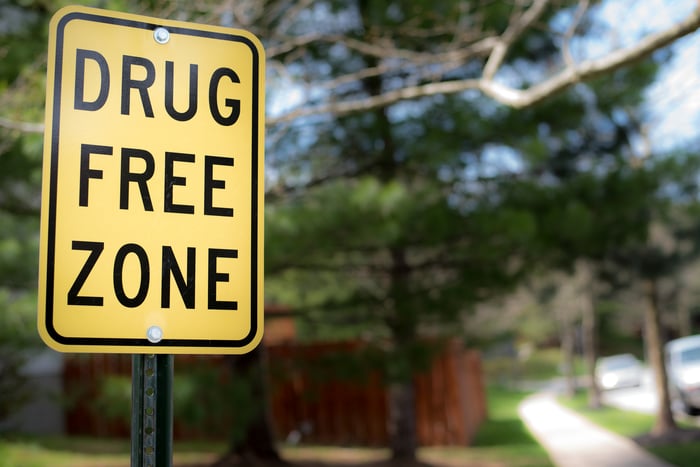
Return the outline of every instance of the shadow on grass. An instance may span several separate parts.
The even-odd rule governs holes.
[[[501,420],[492,420],[485,423],[480,429],[474,441],[474,446],[486,447],[495,446],[522,445],[532,444],[536,442],[520,419],[505,419]]]
[[[39,437],[35,438],[28,438],[25,441],[34,443],[46,449],[54,451],[73,452],[77,452],[87,454],[122,454],[130,452],[130,447],[129,440],[74,437]]]

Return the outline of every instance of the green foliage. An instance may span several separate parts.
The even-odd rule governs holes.
[[[36,334],[36,296],[34,291],[23,293],[16,293],[6,289],[0,289],[0,346],[11,346],[17,348],[25,348],[34,345],[38,342],[38,337]]]
[[[540,382],[545,383],[555,378],[562,377],[562,367],[563,359],[559,348],[536,349],[531,355],[520,357],[516,355],[508,356],[486,356],[483,361],[484,374],[489,387],[499,388],[517,387],[519,383]],[[584,374],[583,360],[579,356],[575,358],[574,367],[575,374]]]
[[[36,346],[39,341],[36,331],[36,293],[38,250],[38,215],[42,137],[0,127],[0,375],[2,399],[0,403],[0,419],[16,409],[30,396],[27,381],[19,370],[26,360],[25,351],[28,347]],[[0,8],[13,22],[3,21],[4,29],[0,31],[0,58],[2,62],[0,69],[0,117],[20,121],[38,121],[43,117],[44,75],[40,60],[46,47],[46,34],[47,2],[36,1],[10,2],[0,0]]]
[[[27,360],[26,355],[12,347],[6,346],[0,347],[0,392],[3,396],[0,400],[0,421],[5,420],[16,412],[27,402],[36,391],[30,385],[28,380],[22,373],[22,368]]]
[[[403,378],[422,364],[413,344],[422,335],[452,336],[470,333],[461,323],[479,304],[507,293],[532,274],[557,268],[569,271],[580,258],[599,264],[606,263],[617,250],[646,241],[651,214],[649,208],[668,179],[654,166],[631,163],[631,140],[637,133],[634,106],[640,101],[645,85],[653,79],[657,66],[653,61],[643,61],[632,67],[578,86],[527,109],[508,109],[474,93],[429,97],[335,118],[320,119],[309,136],[302,125],[281,138],[271,161],[280,182],[266,211],[266,293],[271,301],[285,303],[298,311],[300,336],[307,339],[364,339],[389,342],[395,352],[387,361],[388,373]],[[417,52],[439,48],[440,36],[418,47],[405,26],[443,25],[448,31],[458,18],[470,17],[460,3],[441,2],[359,2],[357,21],[346,23],[354,38],[373,44],[391,43]],[[561,59],[554,47],[560,39],[543,28],[532,28],[511,48],[504,67],[518,84],[525,85]],[[326,44],[309,47],[305,67],[338,79],[381,64],[377,57],[349,47],[327,61]],[[410,66],[404,72],[370,77],[343,89],[343,97],[367,98],[411,80]],[[513,324],[521,338],[544,339],[557,335],[557,323],[535,308]],[[487,30],[504,31],[514,6],[500,1],[478,6],[479,19]],[[469,79],[484,64],[477,58],[449,72],[449,79]],[[540,21],[544,25],[558,13],[552,6]]]
[[[131,378],[125,376],[109,375],[102,379],[97,390],[97,395],[92,401],[92,406],[94,411],[102,416],[107,420],[117,420],[121,421],[128,426],[131,419]]]
[[[39,339],[36,333],[36,299],[33,292],[14,292],[10,289],[0,287],[0,395],[0,420],[3,420],[17,411],[31,398],[35,391],[26,376],[21,372],[27,361],[27,349],[36,346]]]
[[[188,368],[181,373],[176,375],[173,387],[174,413],[175,418],[187,426],[212,436],[225,436],[234,442],[244,438],[247,427],[261,409],[260,397],[252,393],[250,382],[243,377],[232,378],[227,374],[214,367],[201,366],[196,368]]]
[[[220,439],[225,436],[232,440],[242,439],[247,425],[260,410],[260,398],[252,393],[250,383],[244,378],[232,379],[218,368],[213,366],[203,365],[195,367],[188,367],[175,372],[173,384],[173,416],[176,423],[181,423],[189,429]],[[97,394],[92,403],[93,410],[108,420],[118,420],[128,426],[131,418],[131,397],[132,385],[131,378],[127,376],[111,375],[106,377],[100,382]]]

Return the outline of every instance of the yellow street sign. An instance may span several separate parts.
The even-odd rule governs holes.
[[[247,31],[152,18],[82,7],[67,7],[52,18],[49,45],[42,197],[38,326],[42,338],[52,349],[67,352],[234,354],[251,351],[263,336],[263,276],[264,52],[259,40]]]

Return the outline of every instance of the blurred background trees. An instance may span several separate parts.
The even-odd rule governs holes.
[[[411,375],[427,361],[428,348],[455,336],[477,346],[503,335],[539,342],[558,341],[570,356],[580,328],[591,380],[594,362],[602,343],[600,310],[616,310],[603,316],[624,314],[629,335],[682,308],[683,326],[661,326],[675,333],[691,331],[695,292],[687,271],[696,263],[697,161],[693,146],[678,154],[655,154],[641,106],[646,90],[669,55],[665,46],[695,30],[700,23],[698,10],[688,10],[681,19],[650,31],[612,31],[604,8],[615,1],[423,1],[357,0],[200,2],[115,0],[83,3],[100,7],[249,29],[266,45],[268,60],[268,118],[266,158],[266,299],[295,309],[301,338],[309,340],[360,339],[385,350],[385,374],[392,383],[392,452],[396,458],[413,459],[416,447]],[[44,72],[47,20],[65,1],[0,1],[0,226],[0,332],[4,343],[22,336],[35,343],[34,325]],[[640,291],[640,283],[669,290],[654,298]],[[657,304],[656,315],[642,316],[640,304]],[[526,313],[533,318],[529,333],[521,324]],[[591,384],[591,405],[599,404],[596,386]],[[666,232],[659,240],[651,226]],[[662,336],[652,345],[659,354]]]
[[[26,349],[40,345],[36,330],[36,296],[42,144],[41,124],[36,124],[43,119],[44,73],[42,57],[46,50],[44,29],[48,11],[40,6],[24,8],[3,0],[0,4],[0,105],[3,110],[0,114],[0,391],[4,395],[0,404],[0,421],[4,419],[32,395],[21,370],[26,360]]]

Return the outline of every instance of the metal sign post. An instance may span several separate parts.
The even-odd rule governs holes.
[[[173,355],[152,355],[134,354],[132,360],[132,403],[131,426],[131,467],[172,467],[173,410],[172,389],[173,379],[174,359]]]

